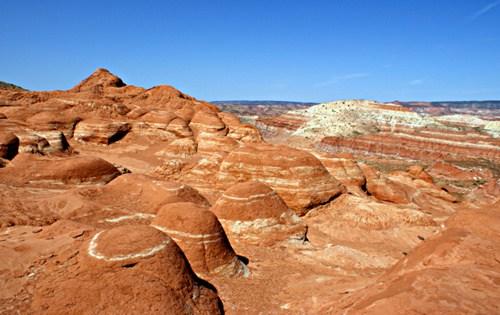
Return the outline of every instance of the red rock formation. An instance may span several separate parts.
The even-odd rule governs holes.
[[[363,173],[354,159],[352,155],[345,154],[343,155],[337,155],[321,153],[322,154],[314,152],[315,156],[319,159],[329,172],[333,176],[349,189],[356,192],[366,183],[366,180]]]
[[[247,144],[231,152],[222,162],[218,175],[218,183],[222,189],[230,187],[237,183],[252,180],[257,180],[269,185],[282,197],[290,208],[300,215],[305,214],[310,208],[326,202],[338,196],[342,190],[340,183],[331,176],[318,159],[307,152],[284,146],[278,146],[267,144]]]
[[[468,159],[483,158],[491,160],[500,160],[500,153],[499,144],[481,143],[450,139],[441,139],[424,135],[382,132],[382,133],[361,136],[348,138],[338,137],[325,137],[321,142],[322,149],[329,151],[341,152],[345,151],[350,152],[380,154],[392,156],[397,156],[419,160],[456,159]]]
[[[323,307],[319,313],[338,314],[385,314],[389,313],[402,314],[424,313],[429,314],[495,314],[498,310],[497,302],[500,297],[500,291],[497,286],[491,284],[491,279],[498,277],[498,260],[494,254],[500,250],[500,218],[497,212],[484,209],[480,211],[463,210],[453,216],[447,223],[447,230],[425,241],[411,253],[378,279],[376,283],[351,294],[335,305]],[[498,208],[500,203],[493,206]]]
[[[166,235],[148,226],[132,226],[120,227],[95,233],[78,248],[71,246],[62,247],[57,252],[57,258],[48,261],[37,277],[30,310],[35,313],[57,314],[68,313],[80,314],[94,312],[107,314],[126,313],[175,314],[222,314],[221,304],[215,292],[204,285],[196,277],[178,246]]]
[[[130,125],[128,123],[124,122],[104,121],[100,120],[84,120],[76,125],[74,133],[74,138],[79,141],[96,143],[101,144],[110,144],[123,138],[130,129]]]
[[[225,230],[232,234],[236,234],[239,239],[244,239],[248,241],[255,241],[261,244],[265,242],[267,244],[288,238],[301,239],[305,241],[306,228],[301,219],[291,210],[277,193],[270,187],[262,183],[255,181],[240,183],[228,189],[222,194],[210,210],[217,215]]]
[[[112,164],[100,159],[87,156],[78,156],[63,158],[54,158],[50,159],[27,154],[18,154],[11,162],[9,166],[0,170],[0,183],[7,183],[11,185],[38,185],[42,186],[63,185],[96,184],[105,184],[121,174]]]
[[[177,243],[181,247],[193,268],[197,273],[206,274],[217,274],[230,276],[239,275],[249,276],[249,272],[245,265],[239,260],[231,246],[223,229],[216,216],[206,208],[204,208],[192,203],[174,203],[161,207],[152,223],[152,226],[172,237]]]
[[[362,168],[367,180],[366,188],[368,193],[380,200],[391,202],[398,204],[408,204],[413,203],[429,212],[434,211],[437,213],[447,213],[449,214],[454,212],[454,203],[458,200],[441,188],[430,182],[428,177],[424,175],[424,179],[422,179],[406,172],[395,172],[388,174],[383,174],[363,164]]]

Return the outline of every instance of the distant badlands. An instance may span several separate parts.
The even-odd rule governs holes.
[[[263,132],[264,136],[271,138],[278,136],[302,137],[307,139],[329,152],[345,152],[370,155],[374,154],[418,160],[430,160],[439,158],[453,160],[480,158],[500,161],[500,120],[490,121],[467,115],[433,116],[416,113],[400,105],[358,100],[345,100],[316,105],[306,109],[288,111],[278,116],[257,118],[255,123]]]

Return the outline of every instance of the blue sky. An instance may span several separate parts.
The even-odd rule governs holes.
[[[0,5],[0,80],[11,82],[33,90],[68,89],[99,67],[105,67],[119,76],[127,83],[147,87],[162,84],[170,84],[198,98],[208,100],[251,99],[322,101],[346,98],[365,98],[381,100],[449,100],[500,99],[500,0],[403,0],[257,1],[180,0],[176,1],[39,1],[1,0]]]

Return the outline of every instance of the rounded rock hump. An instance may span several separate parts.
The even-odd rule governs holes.
[[[121,174],[112,164],[100,158],[88,156],[76,156],[60,158],[50,158],[42,157],[30,154],[18,154],[9,164],[9,166],[0,170],[0,182],[10,182],[11,184],[26,185],[69,185],[92,184],[105,184]]]
[[[280,195],[290,208],[300,215],[304,215],[311,208],[329,201],[339,195],[343,190],[342,185],[329,173],[318,159],[307,152],[282,145],[275,145],[263,143],[250,143],[239,147],[228,154],[221,164],[217,178],[220,189],[226,189],[240,182],[255,180],[262,182],[270,186]]]
[[[173,240],[163,233],[151,227],[142,225],[128,225],[98,232],[83,243],[75,258],[70,257],[67,264],[51,263],[38,281],[33,297],[32,309],[35,313],[56,314],[68,313],[81,314],[93,312],[107,314],[139,313],[150,314],[223,314],[222,304],[215,291],[202,284],[192,271],[182,252]]]
[[[121,196],[125,199],[130,199],[127,203],[135,205],[133,207],[145,212],[155,214],[162,205],[181,202],[191,202],[196,205],[203,207],[210,206],[209,202],[193,188],[187,185],[169,181],[162,181],[156,180],[148,176],[140,174],[129,173],[120,176],[104,187],[105,194],[115,197]]]
[[[233,186],[224,192],[211,209],[219,219],[235,221],[253,221],[259,219],[272,219],[279,220],[289,209],[281,197],[270,187],[262,183],[254,181],[240,183]]]
[[[158,212],[151,225],[174,239],[184,252],[195,271],[202,274],[216,274],[228,276],[242,275],[247,277],[248,271],[245,265],[241,262],[231,246],[222,226],[215,215],[207,209],[192,203],[176,203],[163,206]]]
[[[290,209],[279,195],[270,187],[262,183],[254,181],[239,183],[226,190],[215,203],[211,210],[219,219],[227,231],[240,237],[250,240],[259,240],[264,238],[268,241],[283,238],[296,238],[293,235],[299,234],[298,239],[305,230],[300,218]]]
[[[70,90],[72,92],[81,92],[85,91],[92,90],[99,86],[104,87],[123,87],[127,85],[120,78],[113,74],[108,70],[103,68],[99,68],[94,72],[92,74]]]
[[[90,119],[79,122],[76,126],[74,132],[74,137],[77,141],[95,143],[100,144],[104,144],[108,145],[121,139],[128,133],[131,128],[130,124],[125,122],[109,121],[97,119]]]
[[[218,135],[223,136],[227,135],[228,130],[225,124],[215,112],[207,110],[201,110],[196,112],[191,121],[189,125],[192,130],[196,138],[201,133],[206,133],[214,135]]]

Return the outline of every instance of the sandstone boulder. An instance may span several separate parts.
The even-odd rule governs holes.
[[[186,256],[196,272],[200,274],[217,274],[230,276],[239,275],[247,276],[249,273],[247,268],[239,259],[232,248],[222,226],[215,215],[207,209],[192,203],[177,203],[164,206],[158,212],[152,223],[152,226],[162,231],[174,239],[184,252]]]
[[[109,121],[93,119],[90,119],[79,122],[76,126],[74,133],[74,138],[79,141],[86,142],[96,143],[101,144],[110,144],[119,140],[125,136],[131,128],[129,124],[125,122]]]
[[[320,160],[325,167],[330,173],[334,177],[349,189],[355,192],[358,192],[360,187],[362,187],[366,182],[365,176],[352,156],[345,154],[341,155],[325,154],[314,153],[316,157]]]

